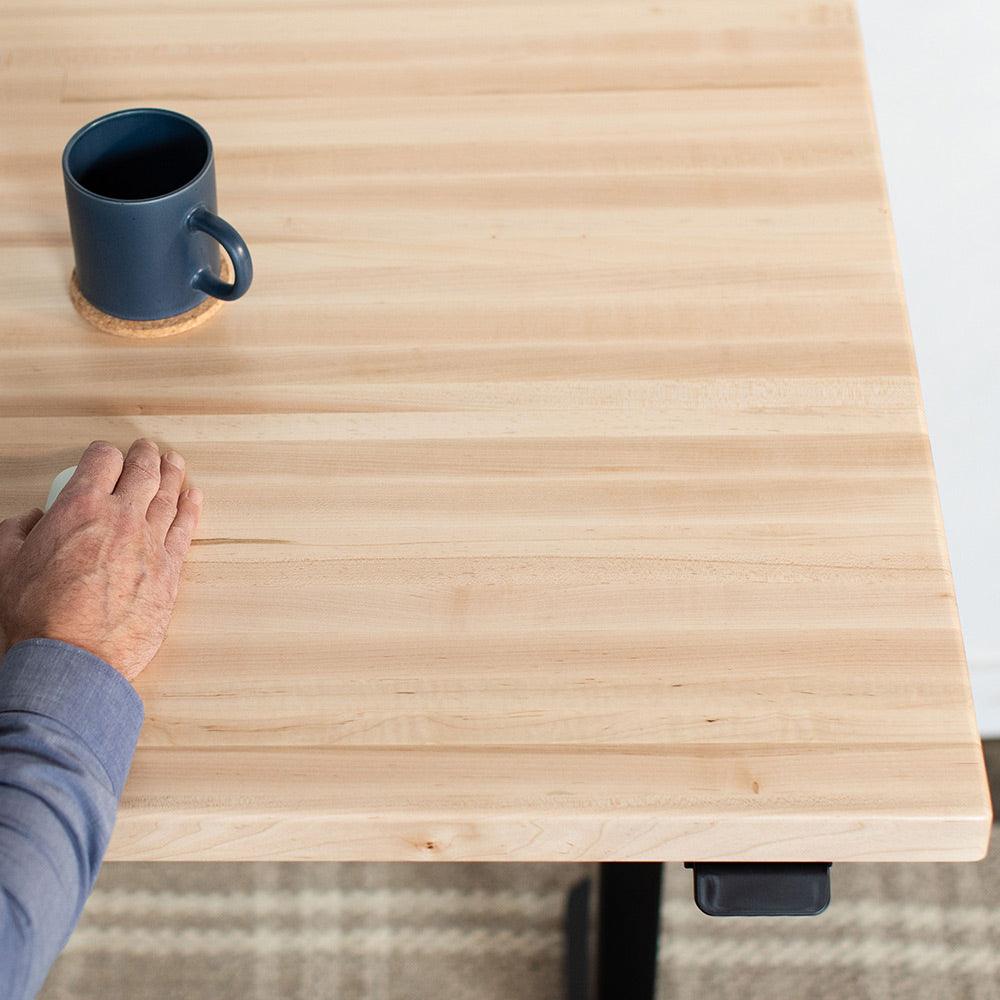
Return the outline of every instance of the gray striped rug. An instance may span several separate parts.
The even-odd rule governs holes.
[[[43,1000],[115,1000],[119,998],[247,1000],[558,1000],[561,996],[561,918],[567,887],[591,869],[577,865],[108,864],[79,926],[41,994]],[[776,998],[904,998],[916,1000],[997,1000],[1000,995],[1000,848],[983,864],[834,865],[834,903],[825,915],[812,919],[713,920],[698,913],[691,899],[690,874],[679,865],[668,866],[663,916],[661,995],[665,1000]],[[989,749],[991,764],[1000,762],[995,743]]]

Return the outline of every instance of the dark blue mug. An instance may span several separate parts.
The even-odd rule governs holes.
[[[103,312],[127,320],[157,320],[177,315],[198,306],[208,296],[234,301],[247,292],[252,280],[252,261],[247,245],[235,229],[218,216],[212,142],[204,128],[189,117],[168,110],[143,108],[117,111],[97,119],[80,129],[66,144],[62,162],[78,286],[85,299]],[[229,282],[219,275],[220,244],[231,260],[234,280]]]

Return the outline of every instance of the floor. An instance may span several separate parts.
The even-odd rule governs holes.
[[[219,1000],[555,1000],[561,998],[562,910],[568,885],[592,872],[587,865],[110,864],[105,866],[81,922],[41,995],[42,1000],[182,1000],[207,997]],[[679,865],[667,866],[659,995],[666,1000],[840,998],[855,1000],[1000,1000],[1000,842],[995,837],[989,858],[980,864],[840,865],[833,868],[833,903],[825,915],[811,919],[712,920],[698,913],[691,899],[690,874]],[[1000,742],[986,745],[995,798],[1000,789]]]

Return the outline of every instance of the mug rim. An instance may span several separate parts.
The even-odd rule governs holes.
[[[171,198],[197,184],[212,167],[214,158],[214,148],[207,130],[196,120],[182,113],[162,108],[141,107],[116,110],[100,116],[84,125],[75,132],[67,142],[62,154],[62,167],[65,180],[81,193],[89,197],[113,204],[128,205],[150,204]],[[69,166],[69,157],[77,142],[87,133],[96,127],[111,119],[136,116],[139,115],[155,115],[175,118],[193,127],[204,139],[207,151],[205,162],[196,175],[179,187],[165,193],[147,198],[135,199],[114,198],[96,193],[80,183],[74,175]]]

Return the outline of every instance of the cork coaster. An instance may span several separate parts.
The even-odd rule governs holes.
[[[79,287],[75,269],[70,281],[70,296],[76,310],[87,322],[103,332],[117,336],[136,339],[148,339],[168,337],[188,331],[204,323],[221,309],[223,301],[210,296],[193,309],[164,319],[145,321],[126,320],[106,313],[91,304],[83,295]],[[220,276],[226,281],[233,281],[232,267],[227,255],[221,254]]]

